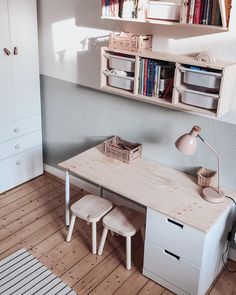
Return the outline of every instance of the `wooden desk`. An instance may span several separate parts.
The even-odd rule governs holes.
[[[200,197],[200,189],[195,182],[195,178],[176,170],[145,159],[140,159],[128,164],[106,157],[103,153],[103,145],[98,145],[58,165],[66,170],[66,224],[69,225],[69,173],[71,172],[80,177],[134,201],[147,207],[147,224],[145,244],[144,274],[178,294],[184,295],[189,294],[204,294],[222,268],[221,257],[226,245],[226,237],[232,223],[232,200],[226,199],[224,203],[216,204],[208,203]],[[236,198],[236,192],[225,190],[232,197]],[[162,265],[161,270],[157,266],[161,260],[166,266]],[[171,257],[163,257],[170,254]]]

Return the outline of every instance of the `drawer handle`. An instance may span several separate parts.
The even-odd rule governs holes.
[[[181,228],[182,230],[183,228],[185,226],[175,221],[168,218],[167,220],[168,222],[173,224]]]
[[[16,165],[19,165],[17,166],[21,165],[21,161],[19,160],[17,160],[16,163]]]
[[[20,149],[20,145],[18,144],[16,144],[15,147],[15,149]]]
[[[180,260],[180,256],[177,255],[172,253],[173,252],[167,251],[169,250],[164,250],[164,252],[168,255],[172,256],[174,258],[179,261]]]
[[[17,133],[19,132],[19,128],[14,128],[14,132]]]

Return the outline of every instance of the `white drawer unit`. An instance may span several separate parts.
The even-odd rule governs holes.
[[[27,118],[22,120],[16,121],[6,124],[0,126],[0,143],[9,140],[40,130],[41,130],[41,116],[32,116],[34,117]]]
[[[204,295],[207,291],[223,267],[222,258],[222,253],[226,250],[227,244],[227,233],[231,230],[231,226],[234,218],[234,208],[232,207],[226,210],[209,230],[205,232],[194,227],[183,223],[166,215],[152,209],[148,208],[147,213],[145,244],[144,257],[143,274],[179,295]]]
[[[1,161],[0,162],[1,179],[0,184],[0,193],[1,193],[11,188],[29,180],[43,173],[42,160],[42,146],[40,145],[34,148],[27,151]]]
[[[8,141],[1,144],[0,145],[0,160],[10,157],[16,154],[20,153],[36,146],[40,145],[42,141],[42,136],[41,131],[39,131]]]
[[[105,54],[105,56],[108,60],[108,64],[109,68],[113,69],[118,70],[129,72],[134,72],[135,70],[135,58],[133,57],[120,56],[120,55]]]
[[[163,249],[157,246],[152,243],[147,241],[145,244],[145,251],[155,254],[151,256],[145,256],[144,263],[144,268],[148,270],[153,273],[158,273],[159,277],[163,279],[172,283],[172,284],[190,294],[197,294],[198,290],[198,285],[200,277],[200,268],[191,263],[186,261],[181,257],[172,252],[167,249]]]
[[[167,249],[172,252],[188,261],[200,266],[202,263],[202,256],[204,244],[204,240],[205,236],[204,233],[187,225],[186,225],[153,210],[148,208],[147,213],[147,218],[146,239],[151,242],[158,245],[162,248]]]

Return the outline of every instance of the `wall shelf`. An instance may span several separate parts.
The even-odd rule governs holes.
[[[202,30],[208,33],[226,32],[230,29],[228,27],[216,26],[209,25],[195,24],[183,23],[171,21],[154,19],[137,19],[133,18],[127,19],[118,17],[102,16],[101,18],[104,20],[120,21],[125,22],[139,23],[143,23],[156,25],[173,26],[173,27],[188,28]]]
[[[114,50],[107,48],[102,48],[101,55],[101,90],[123,96],[135,100],[186,112],[196,113],[211,117],[219,117],[230,111],[231,99],[234,95],[234,78],[236,75],[236,64],[222,61],[217,61],[213,63],[198,61],[192,56],[177,55],[160,52],[156,52],[152,51],[148,52],[137,53],[121,50]],[[162,62],[173,63],[174,70],[173,79],[173,87],[168,95],[165,99],[158,97],[153,94],[150,96],[140,94],[140,59],[150,59],[162,63]],[[132,89],[128,90],[122,89],[122,86],[115,87],[111,85],[105,71],[110,70],[109,64],[109,60],[112,56],[119,59],[123,56],[133,58],[134,62],[134,70],[133,74],[134,78],[134,84]],[[197,67],[201,69],[195,73],[200,74],[199,81],[203,80],[203,85],[205,79],[204,74],[215,76],[219,78],[217,89],[211,86],[207,87],[200,87],[196,85],[186,84],[184,80],[183,65],[190,72],[195,71],[190,68],[193,67]],[[217,99],[217,106],[213,109],[200,107],[196,105],[191,105],[183,102],[183,91],[188,91],[191,93],[200,95],[200,100],[204,100],[206,96],[209,99]],[[120,67],[118,70],[122,70]]]

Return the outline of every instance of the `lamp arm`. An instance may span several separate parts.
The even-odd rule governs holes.
[[[218,164],[218,187],[217,189],[219,194],[220,190],[220,171],[221,165],[220,156],[216,150],[208,143],[198,134],[198,138],[207,146],[208,146],[209,149],[217,156]]]

